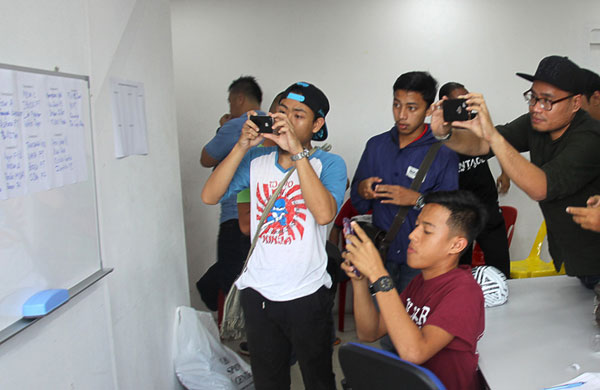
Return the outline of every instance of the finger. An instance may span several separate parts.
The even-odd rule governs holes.
[[[582,207],[567,207],[566,212],[572,215],[577,216],[582,216],[587,214],[587,209]]]
[[[370,238],[368,236],[358,223],[352,220],[351,225],[354,231],[355,235],[360,241],[361,245],[362,244],[366,242],[371,242]]]

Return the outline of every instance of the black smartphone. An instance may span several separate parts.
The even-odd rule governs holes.
[[[443,116],[445,122],[462,121],[466,121],[472,119],[474,116],[467,110],[467,106],[466,99],[451,99],[443,101]]]
[[[271,116],[265,115],[252,115],[251,117],[250,115],[250,120],[256,124],[259,129],[258,133],[272,133],[274,132],[272,127],[273,125],[273,119]]]

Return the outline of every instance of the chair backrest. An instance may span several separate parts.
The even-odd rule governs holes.
[[[444,386],[434,373],[425,368],[401,359],[395,354],[365,345],[354,343],[347,343],[339,348],[339,361],[345,377],[345,383],[344,388],[350,390],[393,390],[446,390]]]
[[[506,229],[507,235],[508,246],[510,247],[514,231],[514,227],[516,222],[518,212],[516,208],[509,206],[500,206],[505,222]]]

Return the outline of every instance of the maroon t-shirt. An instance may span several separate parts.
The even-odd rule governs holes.
[[[482,335],[485,327],[484,310],[484,302],[482,290],[472,276],[469,266],[462,266],[435,278],[425,281],[421,274],[417,275],[401,294],[401,298],[406,307],[407,312],[418,326],[434,325],[443,329],[453,335],[454,339],[444,348],[422,365],[434,372],[449,390],[459,390],[480,389],[479,379],[477,375],[478,355],[476,349],[478,340]]]

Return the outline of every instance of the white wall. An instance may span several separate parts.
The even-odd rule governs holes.
[[[590,53],[587,26],[600,26],[600,2],[592,0],[569,2],[558,0],[455,1],[435,0],[387,0],[373,1],[349,0],[307,0],[300,2],[269,0],[244,1],[192,0],[172,0],[172,15],[174,64],[188,259],[190,281],[195,282],[215,259],[218,207],[202,205],[199,192],[210,171],[199,166],[198,159],[202,148],[214,133],[221,115],[228,110],[226,89],[231,81],[243,74],[256,75],[265,95],[263,108],[267,108],[275,94],[293,82],[303,80],[315,83],[328,95],[332,107],[327,119],[333,151],[345,157],[351,178],[367,138],[393,126],[391,107],[393,82],[402,73],[413,70],[429,70],[441,85],[448,81],[461,81],[472,91],[482,91],[486,96],[495,123],[508,121],[527,111],[520,94],[530,87],[527,82],[515,76],[516,71],[534,72],[540,59],[549,54],[567,55],[578,63],[599,71],[599,53]],[[512,259],[522,259],[527,256],[542,219],[538,206],[514,186],[500,203],[517,206],[519,215],[511,250]],[[201,308],[198,293],[190,282],[192,303]]]
[[[186,261],[172,63],[170,9],[167,0],[97,0],[13,1],[3,0],[0,24],[2,63],[52,70],[57,65],[63,72],[90,75],[91,105],[97,178],[102,257],[105,267],[114,267],[114,272],[54,313],[0,346],[0,389],[179,389],[172,367],[172,350],[175,306],[189,303],[187,288]],[[143,82],[145,87],[149,146],[149,155],[115,160],[108,83],[111,76]]]

